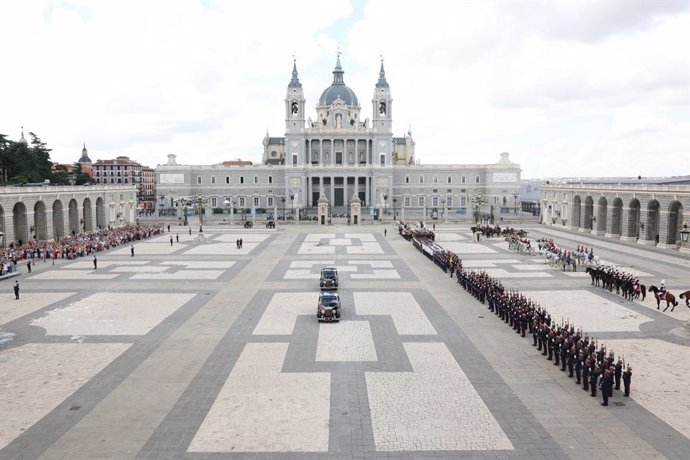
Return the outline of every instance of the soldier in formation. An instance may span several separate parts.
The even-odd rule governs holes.
[[[616,363],[614,350],[609,350],[567,320],[561,319],[560,325],[553,321],[546,309],[517,291],[506,289],[501,282],[492,278],[485,271],[458,271],[457,282],[468,292],[517,333],[524,337],[527,331],[532,337],[532,343],[543,355],[563,372],[567,369],[569,378],[575,378],[578,385],[582,384],[583,391],[589,391],[592,397],[596,397],[598,388],[602,390],[603,405],[608,407],[608,399],[613,396],[614,382],[617,382],[616,389],[620,388],[621,376],[628,396],[632,372],[630,367],[623,373],[624,362],[620,357]]]

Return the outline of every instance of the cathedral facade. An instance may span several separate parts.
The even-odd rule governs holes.
[[[338,55],[331,84],[322,93],[312,114],[307,111],[307,101],[294,63],[284,102],[285,134],[280,137],[272,137],[267,133],[263,140],[262,165],[252,165],[236,162],[202,166],[177,164],[175,155],[169,155],[168,163],[157,166],[156,173],[160,205],[166,208],[175,203],[177,199],[201,194],[210,197],[209,207],[262,208],[278,214],[288,204],[290,214],[314,215],[321,194],[325,196],[333,213],[346,213],[352,198],[359,198],[367,214],[380,217],[384,213],[394,217],[420,218],[429,217],[470,217],[478,212],[498,216],[516,211],[520,190],[520,167],[509,160],[507,153],[502,153],[499,160],[492,164],[449,164],[421,165],[415,158],[415,143],[409,130],[404,137],[393,137],[394,102],[382,60],[371,102],[371,117],[365,116],[356,93],[345,84],[344,72]]]

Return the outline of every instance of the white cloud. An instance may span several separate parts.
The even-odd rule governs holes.
[[[419,158],[426,163],[497,162],[499,152],[507,151],[522,165],[524,177],[571,175],[646,175],[664,175],[690,173],[690,82],[685,44],[690,42],[690,17],[687,0],[652,2],[644,0],[570,1],[414,1],[330,2],[321,0],[245,2],[240,10],[234,2],[193,1],[48,1],[0,3],[1,37],[6,68],[1,89],[0,131],[16,138],[21,124],[49,143],[54,161],[75,162],[85,139],[93,160],[123,154],[152,166],[165,161],[168,153],[177,153],[179,162],[212,163],[239,157],[259,161],[264,131],[278,137],[284,132],[283,101],[292,66],[291,55],[297,53],[299,74],[310,110],[331,80],[336,48],[340,45],[346,82],[357,94],[366,116],[371,116],[371,97],[379,69],[379,54],[384,53],[387,76],[394,98],[394,135],[402,135],[411,124]]]

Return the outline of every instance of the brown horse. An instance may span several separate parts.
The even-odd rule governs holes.
[[[662,311],[665,312],[668,308],[668,307],[672,305],[672,313],[674,310],[675,306],[677,306],[678,302],[675,298],[668,290],[665,294],[664,299],[667,303],[666,308]],[[657,303],[657,310],[660,306],[660,301],[661,299],[659,295],[659,290],[655,285],[651,285],[648,290],[654,293]]]
[[[687,306],[690,308],[690,290],[689,290],[680,294],[679,296],[682,300],[684,298]]]

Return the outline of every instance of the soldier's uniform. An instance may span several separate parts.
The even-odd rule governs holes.
[[[630,387],[632,372],[632,368],[628,365],[626,370],[623,374],[624,394],[625,397],[629,397],[630,393]]]
[[[623,363],[622,365],[622,361],[619,357],[618,361],[615,366],[615,388],[616,390],[620,390],[620,386],[622,373]]]

